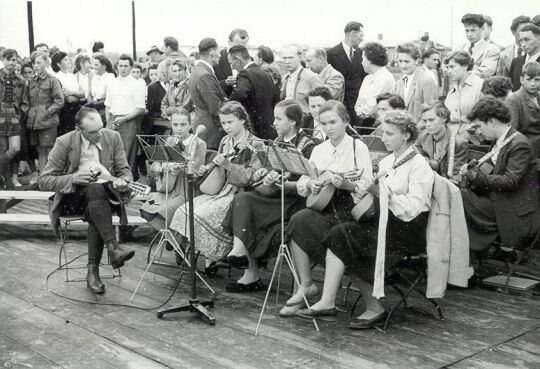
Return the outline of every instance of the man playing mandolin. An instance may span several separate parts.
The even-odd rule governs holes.
[[[105,288],[99,277],[99,266],[105,244],[107,248],[112,266],[116,268],[123,266],[125,262],[134,256],[134,250],[125,250],[118,246],[112,221],[113,211],[121,216],[122,224],[128,224],[122,200],[129,191],[128,183],[133,179],[125,154],[119,133],[108,129],[104,129],[99,113],[94,108],[82,108],[76,115],[76,130],[68,133],[58,138],[49,156],[49,160],[40,177],[39,184],[41,191],[56,191],[50,211],[51,220],[55,234],[58,234],[60,215],[83,215],[88,224],[88,263],[87,286],[92,293],[104,293]],[[112,183],[101,180],[97,181],[96,174],[91,172],[94,167],[99,167],[116,177]]]

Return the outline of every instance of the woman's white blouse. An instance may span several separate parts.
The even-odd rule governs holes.
[[[114,74],[106,72],[101,75],[94,74],[92,78],[92,96],[94,100],[104,100],[106,97],[107,90],[109,83],[115,79]]]
[[[425,158],[418,154],[414,157],[395,169],[391,169],[394,164],[414,150],[411,145],[397,160],[394,154],[390,154],[379,162],[379,166],[380,174],[388,170],[388,175],[381,178],[381,182],[389,188],[389,208],[396,217],[406,222],[410,221],[423,212],[430,211],[433,186],[434,182],[434,173]]]
[[[329,171],[337,173],[345,173],[355,170],[355,165],[354,157],[356,157],[356,162],[358,169],[363,168],[364,170],[361,178],[353,182],[362,186],[362,184],[372,180],[373,176],[372,164],[368,148],[361,140],[357,139],[355,145],[353,145],[353,138],[346,134],[342,141],[335,147],[329,139],[314,147],[313,151],[310,158],[310,163],[316,168],[319,175],[324,171]],[[311,193],[307,187],[307,183],[311,178],[308,176],[302,176],[297,183],[297,188],[300,195],[306,197]],[[360,197],[353,191],[352,195],[355,202],[359,201]]]
[[[60,71],[55,74],[56,78],[57,77],[61,84],[63,89],[67,90],[68,94],[69,95],[73,95],[79,92],[79,84],[76,75],[72,73],[66,73],[62,71]]]

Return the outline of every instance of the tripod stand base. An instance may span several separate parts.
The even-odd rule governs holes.
[[[196,313],[201,320],[210,325],[215,325],[215,318],[211,314],[206,308],[214,308],[214,301],[200,301],[197,299],[191,299],[188,304],[165,309],[157,310],[157,318],[162,319],[164,314],[180,312],[189,312]]]

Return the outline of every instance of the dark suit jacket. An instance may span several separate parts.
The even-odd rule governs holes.
[[[511,124],[514,128],[528,137],[536,153],[536,157],[540,159],[540,108],[537,102],[532,99],[522,87],[518,91],[508,97],[505,102],[511,112],[512,117]]]
[[[510,77],[512,81],[513,88],[512,91],[514,92],[520,89],[521,87],[520,76],[521,78],[522,70],[523,66],[525,65],[526,55],[522,55],[518,57],[513,59],[510,66]],[[540,57],[535,61],[540,62]]]
[[[147,94],[146,109],[148,112],[146,116],[143,119],[141,127],[141,133],[146,134],[150,134],[151,131],[154,124],[154,118],[161,118],[161,102],[164,97],[166,92],[165,90],[159,81],[154,81],[147,86]]]
[[[58,235],[59,219],[61,212],[63,195],[69,193],[73,193],[77,190],[73,183],[73,175],[79,168],[81,152],[81,134],[79,130],[75,130],[57,138],[56,142],[49,155],[48,161],[39,179],[39,186],[41,191],[52,191],[56,192],[50,211],[51,222],[54,230]],[[120,134],[118,132],[103,128],[100,142],[102,149],[100,152],[100,162],[113,176],[124,178],[130,181],[132,180],[132,174],[127,161]]]
[[[505,245],[512,246],[517,246],[535,236],[540,228],[540,208],[538,198],[538,186],[536,168],[536,162],[530,142],[523,134],[519,133],[512,141],[502,148],[498,155],[496,163],[492,174],[487,175],[480,172],[472,183],[471,190],[480,194],[487,193],[493,205],[500,238]],[[514,133],[516,129],[510,128],[507,137]]]
[[[198,136],[205,141],[208,149],[216,150],[224,134],[219,119],[219,110],[225,99],[224,93],[213,71],[205,64],[201,63],[197,63],[192,72],[188,85],[194,108],[193,126],[194,130],[200,125],[205,125],[206,132]]]
[[[214,70],[217,78],[224,92],[228,97],[232,93],[233,87],[225,84],[226,77],[232,76],[232,69],[228,59],[228,49],[222,49],[220,53],[220,58],[218,64],[214,66]]]
[[[236,85],[230,96],[230,100],[238,101],[245,107],[250,117],[254,130],[255,136],[264,139],[274,139],[277,135],[272,126],[274,118],[273,111],[273,89],[274,85],[272,77],[265,71],[255,64],[251,64],[247,68],[238,73]]]
[[[344,103],[348,110],[352,123],[356,123],[357,117],[354,108],[357,100],[360,87],[366,74],[362,65],[362,50],[359,48],[355,48],[354,58],[352,64],[343,47],[341,42],[339,44],[327,50],[327,62],[343,75],[345,82]]]

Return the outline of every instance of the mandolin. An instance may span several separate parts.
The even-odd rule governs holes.
[[[132,182],[127,182],[128,187],[130,191],[126,193],[122,193],[117,190],[111,186],[109,187],[117,196],[121,203],[128,203],[131,199],[137,195],[146,196],[150,195],[151,189],[149,186],[136,182],[130,181]],[[108,170],[100,164],[96,163],[90,168],[90,172],[94,178],[95,181],[100,180],[111,183],[119,179],[119,178],[112,176]]]
[[[203,176],[197,181],[200,191],[205,194],[213,196],[218,194],[223,188],[226,182],[226,177],[222,173],[222,172],[214,162],[212,162],[206,165],[207,170],[204,176]],[[240,149],[236,146],[232,151],[222,155],[226,158],[230,158],[235,156],[239,154]]]
[[[321,182],[321,187],[320,191],[316,194],[310,194],[306,201],[306,206],[314,210],[321,211],[325,209],[328,205],[333,197],[336,190],[336,188],[331,182],[333,176],[337,174],[342,176],[343,178],[351,181],[355,181],[361,178],[364,171],[364,168],[342,173],[336,173],[329,171],[323,171],[316,180]]]

